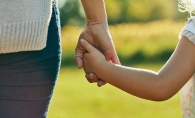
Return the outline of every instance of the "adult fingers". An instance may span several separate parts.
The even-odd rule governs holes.
[[[104,81],[100,79],[93,73],[88,73],[90,74],[86,74],[85,76],[90,83],[92,83],[97,82],[97,86],[100,87],[106,84],[107,82]]]
[[[91,83],[100,81],[99,80],[98,77],[93,73],[89,73],[85,75],[86,79]]]
[[[86,52],[82,49],[77,47],[75,51],[75,56],[74,60],[77,65],[78,68],[82,68],[83,66],[83,58],[82,60],[83,56],[83,54]]]
[[[106,84],[108,82],[106,82],[102,80],[98,80],[97,86],[100,87]]]
[[[79,57],[75,56],[75,63],[76,63],[78,68],[82,68],[83,66],[83,61],[81,57]]]

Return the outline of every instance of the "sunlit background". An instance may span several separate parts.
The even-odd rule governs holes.
[[[58,5],[60,9],[62,33],[62,47],[63,51],[61,71],[60,72],[58,81],[55,89],[53,98],[50,105],[48,118],[181,118],[180,103],[179,93],[167,101],[161,102],[155,102],[141,99],[126,93],[108,84],[100,88],[97,87],[96,84],[89,84],[84,77],[84,71],[77,69],[77,68],[74,62],[74,50],[80,33],[85,25],[85,15],[79,0],[58,0]],[[185,23],[185,22],[189,16],[187,13],[182,13],[178,12],[177,0],[105,0],[109,26],[112,37],[119,57],[122,65],[141,68],[150,69],[156,71],[158,71],[169,58],[177,44],[178,40],[178,35]]]

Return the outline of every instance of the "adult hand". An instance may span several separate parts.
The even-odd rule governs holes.
[[[80,43],[80,39],[84,39],[86,40],[92,45],[102,52],[105,56],[107,60],[108,61],[109,61],[116,64],[120,64],[119,60],[114,47],[109,31],[108,27],[107,22],[98,22],[94,23],[95,22],[91,23],[87,23],[86,27],[84,29],[80,35],[75,51],[75,61],[79,69],[83,67],[83,56],[87,51],[82,47]],[[105,84],[107,82],[102,81],[102,80],[97,78],[97,76],[93,73],[87,72],[85,72],[90,74],[86,74],[86,77],[89,82],[98,82],[98,86],[101,86]]]

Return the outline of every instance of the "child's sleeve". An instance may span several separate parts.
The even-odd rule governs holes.
[[[182,37],[180,36],[185,36],[191,41],[195,44],[195,17],[191,18],[189,18],[186,24],[182,30],[179,35],[179,39]]]

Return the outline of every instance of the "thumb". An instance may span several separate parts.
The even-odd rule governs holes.
[[[115,52],[111,54],[113,55],[109,55],[105,54],[107,60],[112,62],[112,63],[121,65],[121,64],[118,57],[116,52],[114,51]]]
[[[80,40],[81,43],[80,43],[83,48],[88,52],[89,52],[89,53],[95,49],[92,45],[85,40],[83,39]]]
[[[110,48],[110,49],[103,52],[105,56],[107,61],[112,62],[112,63],[121,65],[117,54],[114,47],[112,48]]]

